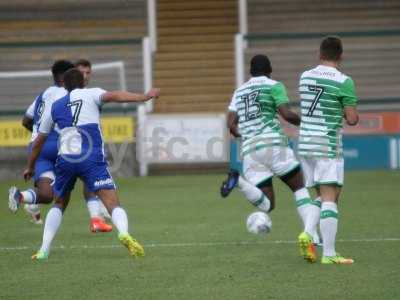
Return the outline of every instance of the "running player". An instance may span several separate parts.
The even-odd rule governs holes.
[[[53,198],[52,182],[54,181],[54,166],[58,149],[57,145],[58,135],[57,131],[52,131],[44,146],[41,154],[36,163],[34,180],[35,188],[23,191],[19,191],[17,187],[11,187],[9,191],[9,207],[11,211],[15,213],[21,203],[25,203],[24,208],[32,217],[32,221],[36,224],[42,224],[40,213],[39,204],[48,204],[52,202]],[[43,115],[46,111],[51,108],[52,103],[63,96],[67,93],[63,86],[63,74],[74,66],[71,62],[64,60],[57,60],[52,67],[52,72],[55,85],[48,88],[42,93],[37,98],[29,107],[22,121],[24,127],[32,131],[31,144],[37,136],[37,132]],[[91,216],[90,229],[93,232],[108,232],[112,230],[112,226],[105,223],[101,217],[99,208],[99,201],[94,195],[89,195],[85,198],[87,200],[89,212]]]
[[[229,108],[228,123],[231,134],[242,139],[243,172],[245,180],[236,174],[231,174],[227,180],[227,184],[223,185],[221,192],[223,194],[230,191],[235,185],[235,176],[241,190],[249,201],[263,211],[270,212],[275,206],[275,197],[271,178],[276,175],[291,189],[298,207],[298,211],[304,222],[304,232],[300,234],[299,241],[302,257],[312,262],[316,261],[316,251],[312,241],[311,234],[315,231],[316,225],[312,214],[318,214],[319,209],[315,209],[307,189],[304,187],[303,176],[299,163],[296,159],[292,150],[288,146],[288,140],[281,127],[277,114],[290,123],[298,126],[300,122],[300,117],[289,109],[287,93],[283,84],[270,78],[272,71],[271,63],[266,55],[256,55],[251,59],[250,70],[252,78],[241,86],[235,91]]]
[[[25,203],[25,210],[31,214],[33,223],[41,224],[40,213],[38,203],[51,203],[53,199],[53,194],[51,185],[54,179],[54,174],[53,169],[57,151],[57,132],[52,132],[43,148],[43,150],[36,163],[34,180],[35,188],[29,189],[21,192],[15,187],[11,187],[9,191],[9,207],[11,211],[15,213],[21,203]],[[51,86],[41,93],[29,107],[22,121],[23,126],[32,132],[31,143],[29,147],[29,152],[32,142],[35,140],[42,115],[46,105],[50,105],[55,100],[65,95],[66,91],[62,86],[63,82],[62,75],[69,69],[75,67],[71,62],[64,60],[58,60],[53,65],[51,69],[55,86]]]
[[[356,107],[357,101],[354,84],[352,79],[338,70],[342,57],[343,49],[341,40],[336,37],[327,37],[322,40],[320,47],[320,64],[316,67],[303,73],[300,78],[299,89],[301,100],[301,110],[302,116],[301,121],[298,153],[300,157],[307,187],[314,187],[322,202],[320,216],[320,227],[323,243],[323,254],[321,264],[352,264],[353,260],[349,258],[344,258],[335,251],[335,241],[338,223],[338,211],[337,204],[343,183],[344,165],[342,143],[342,125],[344,117],[348,125],[352,126],[358,124],[358,115]]]
[[[88,210],[91,219],[89,229],[90,227],[91,232],[107,232],[112,230],[112,226],[106,224],[104,218],[112,219],[111,217],[102,203],[96,196],[95,194],[89,191],[85,185],[83,187],[83,194]],[[87,87],[90,82],[92,71],[92,65],[90,61],[86,59],[80,59],[75,62],[75,67],[83,74],[84,78],[84,86]]]
[[[84,89],[84,79],[82,73],[75,68],[66,72],[64,76],[64,83],[68,94],[53,104],[50,115],[45,115],[40,125],[38,137],[34,142],[24,175],[26,180],[33,176],[35,163],[48,136],[54,126],[58,127],[60,144],[55,171],[56,177],[54,184],[55,198],[54,206],[47,213],[44,229],[42,246],[38,252],[31,257],[35,260],[42,260],[47,259],[52,241],[61,224],[62,216],[68,204],[76,179],[80,177],[89,190],[97,195],[105,205],[119,234],[119,239],[132,256],[144,256],[144,251],[141,245],[128,234],[128,220],[125,210],[120,206],[113,178],[108,170],[104,154],[104,144],[102,138],[100,126],[100,107],[109,102],[121,103],[126,102],[143,102],[158,97],[159,93],[157,89],[152,89],[146,94],[135,94],[123,91],[107,92],[99,88]]]

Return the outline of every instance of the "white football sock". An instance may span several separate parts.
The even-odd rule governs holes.
[[[111,216],[112,221],[115,226],[120,234],[128,234],[128,220],[127,215],[124,209],[120,207],[117,207],[113,209]]]
[[[108,211],[107,209],[103,203],[104,202],[99,201],[99,204],[100,214],[103,218],[107,218],[107,219],[111,220],[111,216]]]
[[[322,198],[318,197],[317,198],[312,201],[311,200],[310,216],[307,216],[311,218],[310,223],[311,221],[313,225],[314,223],[314,228],[315,228],[314,232],[310,232],[313,238],[313,242],[317,244],[321,243],[320,238],[317,230],[318,228],[318,224],[320,220],[321,203],[321,199]]]
[[[321,208],[320,227],[323,243],[323,256],[336,256],[335,245],[335,240],[337,231],[338,223],[338,215],[337,204],[333,202],[322,202]]]
[[[270,201],[263,193],[260,189],[253,185],[248,182],[240,176],[239,175],[238,186],[239,188],[249,202],[260,210],[265,212],[269,212],[271,204]]]
[[[294,200],[296,201],[297,211],[302,221],[304,226],[305,226],[307,217],[307,209],[311,201],[310,196],[307,189],[305,187],[294,192]]]
[[[21,191],[22,197],[22,202],[28,204],[35,204],[38,202],[36,201],[37,197],[36,193],[34,189],[29,189],[25,191]]]
[[[319,207],[318,207],[312,203],[309,192],[306,188],[301,188],[294,193],[298,213],[303,222],[304,227],[304,231],[313,236],[317,234],[317,226],[319,218]]]
[[[50,250],[50,247],[55,235],[57,232],[61,223],[63,214],[62,213],[61,209],[57,207],[52,207],[48,212],[46,217],[43,235],[42,247],[41,245],[40,251],[47,252],[47,254]]]
[[[100,206],[100,201],[98,197],[94,196],[87,199],[86,200],[87,208],[91,219],[92,218],[97,218],[101,217]]]

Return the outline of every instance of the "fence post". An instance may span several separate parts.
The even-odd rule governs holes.
[[[157,50],[157,22],[156,17],[157,19],[156,6],[156,0],[147,0],[147,16],[148,36],[150,37],[151,43],[151,49],[153,53]]]
[[[239,8],[239,33],[243,35],[245,35],[248,33],[248,29],[247,10],[247,0],[238,0],[239,2],[238,6]]]
[[[146,113],[146,109],[144,104],[138,105],[137,119],[136,142],[136,158],[139,165],[139,176],[147,176],[148,174],[148,166],[144,147],[146,143],[145,142],[145,133]]]
[[[144,92],[148,92],[152,87],[153,83],[153,73],[152,58],[151,43],[151,39],[148,37],[144,37],[146,38],[143,38],[142,46],[143,58],[143,78]],[[153,109],[153,100],[151,100],[146,102],[146,110],[149,114]]]
[[[145,103],[138,106],[137,119],[136,150],[136,154],[137,160],[139,164],[139,176],[147,176],[148,172],[148,166],[144,147],[146,143],[145,142],[145,126],[146,122],[147,114],[151,112],[153,108],[153,101],[151,100]],[[152,55],[151,38],[145,36],[142,41],[143,70],[143,86],[144,92],[148,92],[152,85]]]
[[[235,37],[235,61],[236,81],[236,86],[237,88],[244,83],[244,45],[243,36],[240,34],[236,34]]]

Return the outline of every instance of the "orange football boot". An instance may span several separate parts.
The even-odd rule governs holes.
[[[99,232],[111,232],[112,230],[112,226],[104,222],[104,220],[98,217],[95,217],[91,219],[90,224],[90,231],[94,233]]]

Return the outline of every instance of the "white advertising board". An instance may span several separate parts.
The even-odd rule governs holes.
[[[226,125],[226,118],[224,114],[154,114],[147,115],[141,131],[140,139],[140,159],[139,163],[181,163],[224,162],[228,162],[228,135]]]

